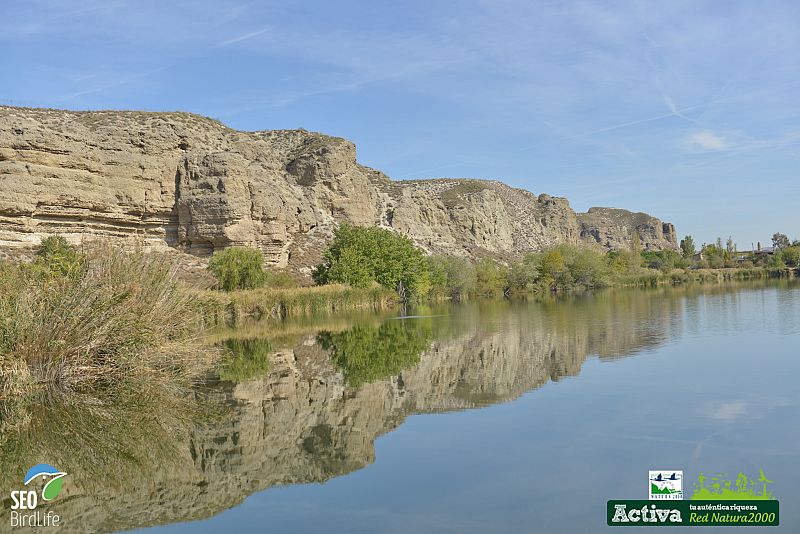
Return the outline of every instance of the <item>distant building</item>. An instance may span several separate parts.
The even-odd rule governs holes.
[[[775,247],[759,247],[759,249],[754,251],[753,250],[753,254],[758,256],[773,255],[775,252]]]

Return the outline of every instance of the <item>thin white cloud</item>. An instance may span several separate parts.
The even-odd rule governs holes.
[[[612,125],[572,135],[560,137],[555,141],[563,141],[576,139],[614,130],[661,120],[672,117],[678,117],[685,118],[681,113],[702,107],[698,105],[675,110],[668,113]],[[520,150],[527,150],[535,148],[544,143],[539,143],[535,145],[521,148]]]
[[[259,30],[247,33],[227,40],[219,43],[212,48],[220,48],[228,46],[248,40],[263,34],[269,30],[269,27],[266,27]]]
[[[132,75],[114,79],[103,80],[98,84],[94,86],[62,97],[61,100],[71,100],[88,95],[105,91],[109,89],[116,88],[147,77],[166,70],[174,66],[174,63]],[[90,78],[98,78],[100,75],[94,75]]]
[[[705,130],[691,134],[686,138],[686,144],[692,149],[696,150],[715,151],[724,150],[729,147],[726,137],[717,135],[709,130]]]

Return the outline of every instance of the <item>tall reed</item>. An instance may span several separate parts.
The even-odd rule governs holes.
[[[128,377],[168,376],[172,379],[185,378],[198,369],[203,351],[195,350],[194,342],[203,331],[202,314],[193,296],[178,285],[175,263],[166,255],[145,254],[142,250],[126,251],[106,243],[97,243],[82,251],[86,256],[83,270],[75,276],[46,276],[26,266],[6,267],[0,279],[0,388],[6,392],[39,384],[78,389],[101,383],[113,384]]]

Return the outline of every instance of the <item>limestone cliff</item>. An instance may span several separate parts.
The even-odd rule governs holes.
[[[598,242],[606,248],[626,247],[635,232],[646,249],[675,248],[675,228],[647,215],[593,208],[588,214],[576,214],[565,199],[535,194],[492,181],[464,180],[392,181],[380,172],[356,163],[356,147],[347,140],[301,130],[237,132],[213,120],[190,114],[107,111],[83,112],[0,107],[0,248],[34,245],[49,234],[63,234],[76,241],[88,236],[137,237],[155,246],[173,247],[201,256],[232,244],[260,247],[269,265],[305,271],[318,260],[337,224],[345,221],[360,225],[379,225],[403,233],[431,253],[509,257],[559,243]]]

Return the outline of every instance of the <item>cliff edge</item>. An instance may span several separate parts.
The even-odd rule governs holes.
[[[230,245],[254,246],[263,250],[267,264],[306,273],[317,263],[339,222],[386,227],[408,236],[429,253],[510,258],[560,243],[593,242],[609,249],[627,248],[636,233],[644,249],[659,250],[678,246],[674,227],[646,214],[607,208],[591,208],[587,214],[576,214],[565,199],[509,187],[501,182],[464,179],[393,181],[379,171],[358,164],[355,145],[344,139],[301,130],[242,132],[231,129],[216,121],[192,114],[113,111],[86,112],[0,107],[0,248],[33,246],[46,236],[59,233],[77,241],[87,236],[137,237],[156,247],[174,247],[202,257]]]

